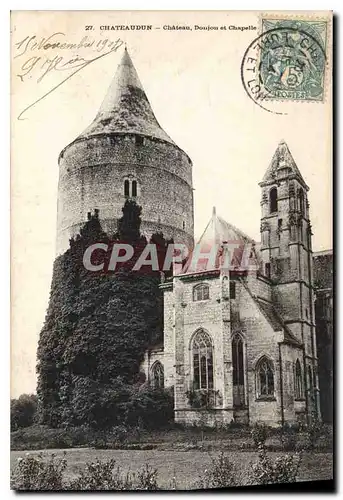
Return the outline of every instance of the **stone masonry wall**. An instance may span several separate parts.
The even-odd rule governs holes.
[[[192,165],[188,156],[177,147],[171,144],[145,137],[142,145],[137,144],[135,135],[118,135],[93,137],[86,140],[76,141],[63,150],[59,160],[60,170],[58,204],[57,241],[57,254],[65,251],[69,244],[69,238],[74,235],[87,218],[87,213],[97,208],[100,212],[99,216],[105,230],[111,233],[116,230],[117,221],[122,215],[122,208],[125,202],[124,189],[124,179],[136,179],[138,186],[136,201],[142,208],[142,231],[150,235],[156,231],[162,231],[166,237],[174,237],[175,241],[184,242],[189,246],[193,246],[193,210]]]
[[[225,359],[227,359],[226,346],[229,342],[224,342],[223,337],[222,304],[222,282],[219,277],[208,279],[204,278],[195,281],[179,278],[174,278],[175,318],[175,357],[176,373],[175,396],[175,417],[176,421],[192,424],[199,421],[203,412],[190,407],[186,393],[192,389],[192,373],[193,369],[191,351],[191,345],[193,336],[197,330],[203,329],[211,336],[214,352],[213,362],[214,382],[214,391],[218,391],[215,404],[211,414],[206,416],[210,419],[216,418],[218,422],[230,422],[232,418],[232,406],[227,408],[228,399],[225,393],[231,389],[225,381],[224,366],[226,368]],[[193,301],[193,288],[201,283],[209,285],[210,300],[200,301]],[[218,413],[217,417],[213,417],[213,412]]]
[[[173,287],[172,283],[163,289],[164,291],[164,364],[165,386],[168,387],[174,386],[175,382],[175,332],[174,328],[175,322],[175,305],[174,307],[175,300],[173,292]]]
[[[306,406],[305,395],[306,397],[304,374],[304,370],[303,353],[302,349],[289,345],[281,345],[282,355],[282,371],[284,418],[286,422],[295,422],[304,420]],[[293,367],[298,359],[300,363],[303,381],[303,393],[300,399],[295,399],[295,386],[294,371]]]
[[[261,312],[256,303],[246,289],[240,284],[239,302],[238,306],[240,316],[239,320],[243,331],[246,348],[247,393],[247,397],[249,409],[249,423],[251,424],[255,422],[262,421],[269,425],[277,426],[281,421],[281,391],[279,371],[279,360],[278,341],[282,339],[282,334],[274,331],[269,323]],[[272,361],[274,368],[274,377],[275,397],[271,400],[265,400],[257,396],[256,391],[256,364],[262,356],[266,356]]]

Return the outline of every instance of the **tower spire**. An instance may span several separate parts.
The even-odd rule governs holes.
[[[307,190],[309,189],[299,170],[287,144],[283,138],[279,143],[275,151],[271,161],[260,184],[258,184],[262,187],[271,184],[276,183],[274,182],[292,174],[296,176],[303,187]]]

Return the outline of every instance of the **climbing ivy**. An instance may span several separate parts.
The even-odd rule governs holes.
[[[162,341],[163,321],[163,297],[159,288],[160,278],[159,270],[148,274],[138,274],[125,265],[111,272],[97,272],[88,271],[83,264],[83,254],[91,244],[101,242],[111,246],[111,241],[132,244],[136,250],[133,259],[137,259],[147,243],[146,238],[140,234],[141,208],[132,200],[125,202],[117,233],[111,238],[103,231],[98,213],[90,215],[77,237],[71,239],[69,249],[55,260],[49,303],[44,325],[40,334],[37,356],[38,385],[37,390],[40,422],[53,426],[75,422],[75,412],[82,402],[84,411],[89,410],[101,427],[103,419],[97,405],[100,399],[111,393],[111,387],[120,383],[133,384],[140,380],[140,366],[148,347]],[[158,245],[160,254],[165,254],[167,243],[162,234],[155,234],[150,241]],[[104,260],[104,252],[92,253],[92,263],[96,264]]]

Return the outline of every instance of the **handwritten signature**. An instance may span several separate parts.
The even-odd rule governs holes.
[[[83,37],[79,43],[62,42],[55,37],[66,35],[60,32],[56,32],[47,38],[42,38],[39,42],[35,35],[26,37],[15,45],[19,53],[14,56],[14,59],[28,55],[33,51],[48,51],[49,56],[45,54],[31,56],[25,59],[21,65],[17,75],[23,83],[29,78],[38,73],[37,83],[40,83],[50,72],[54,71],[60,72],[67,71],[68,75],[64,79],[35,101],[24,108],[18,116],[17,120],[22,120],[25,113],[30,109],[68,81],[77,73],[95,61],[106,56],[115,51],[124,43],[120,38],[114,42],[108,39],[95,40],[87,36]],[[57,49],[60,50],[77,50],[87,48],[97,53],[96,57],[86,58],[76,55],[70,57],[61,56],[59,53],[51,57],[50,51]]]

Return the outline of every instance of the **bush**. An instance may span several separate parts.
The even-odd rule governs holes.
[[[267,426],[263,423],[255,423],[252,428],[251,431],[251,436],[254,442],[256,448],[258,448],[260,445],[264,445],[267,439],[268,435],[268,430]]]
[[[97,383],[86,377],[78,377],[74,382],[71,399],[71,409],[66,413],[65,425],[79,426],[84,424],[95,430],[111,432],[111,428],[117,428],[115,439],[120,442],[125,441],[126,428],[145,428],[150,429],[163,427],[173,420],[174,402],[172,389],[155,389],[147,385],[132,385],[124,383],[119,377],[111,386]]]
[[[81,473],[77,479],[72,481],[69,485],[69,489],[81,491],[90,490],[88,491],[123,490],[129,491],[136,490],[158,490],[157,479],[157,469],[151,469],[147,463],[142,469],[137,472],[137,476],[129,472],[123,474],[119,466],[115,468],[116,461],[113,459],[103,461],[97,460],[95,462],[87,463],[85,468]]]
[[[259,445],[258,463],[253,464],[252,471],[253,484],[260,484],[262,485],[278,483],[288,483],[295,482],[296,480],[301,459],[301,455],[298,453],[281,456],[275,459],[267,456],[265,447],[263,445]]]
[[[123,425],[119,425],[114,427],[113,427],[111,431],[111,436],[116,443],[123,444],[128,438],[128,429]]]
[[[313,418],[311,422],[306,426],[305,427],[305,434],[307,443],[306,444],[306,448],[313,450],[315,447],[321,435],[323,434],[324,428],[323,424],[316,418]]]
[[[63,485],[62,478],[64,470],[66,469],[67,463],[65,458],[56,458],[54,454],[50,456],[48,461],[44,461],[42,452],[41,454],[35,456],[27,454],[26,458],[18,458],[18,463],[11,476],[11,488],[17,490],[25,491],[32,490],[59,490],[63,489]]]
[[[76,478],[70,481],[63,477],[67,464],[65,457],[58,458],[53,454],[47,457],[40,453],[36,455],[27,454],[24,458],[19,458],[16,466],[11,475],[11,487],[16,490],[26,491],[33,490],[68,490],[87,491],[124,490],[128,491],[137,490],[158,490],[157,471],[147,464],[135,473],[123,472],[114,459],[104,460],[102,461],[98,459],[85,465]],[[259,445],[258,461],[252,467],[252,472],[247,476],[245,471],[237,470],[234,464],[222,453],[217,457],[213,457],[211,465],[204,473],[196,485],[197,488],[221,488],[237,486],[244,484],[264,484],[295,482],[301,459],[301,454],[287,454],[276,459],[267,456],[265,446]],[[175,473],[170,484],[170,489],[177,489]]]
[[[219,391],[209,390],[189,390],[186,394],[189,404],[193,408],[198,408],[196,409],[205,408],[210,408],[214,407],[217,400],[219,404],[220,395]]]
[[[149,464],[147,464],[137,473],[138,479],[138,483],[136,488],[134,489],[143,490],[148,490],[150,491],[159,489],[157,483],[157,469],[152,469]]]
[[[23,394],[17,399],[11,399],[11,431],[14,431],[20,428],[30,427],[33,424],[37,409],[37,396],[33,394]]]
[[[72,427],[66,429],[60,428],[56,429],[52,429],[46,426],[38,425],[34,425],[24,429],[19,429],[11,433],[11,450],[32,450],[62,448],[68,448],[87,445],[93,441],[94,439],[95,432],[84,427],[80,427],[76,428]]]
[[[160,428],[165,426],[173,420],[174,406],[173,394],[171,390],[163,389],[154,389],[149,386],[133,386],[128,401],[120,405],[124,413],[123,420],[128,427],[132,427],[139,428],[143,427],[150,430]]]
[[[204,474],[202,478],[200,478],[198,486],[202,489],[213,488],[221,488],[226,487],[235,486],[239,485],[238,478],[239,475],[234,465],[224,453],[220,453],[219,458],[212,458],[212,463],[210,468],[205,470]]]
[[[169,484],[168,490],[178,490],[181,488],[178,488],[176,479],[175,474],[170,481]]]
[[[71,394],[71,406],[66,424],[75,426],[86,425],[90,428],[100,430],[108,430],[115,425],[120,424],[123,420],[125,411],[123,406],[128,400],[130,396],[130,386],[126,385],[119,377],[112,385],[101,384],[87,377],[75,377]]]
[[[81,491],[95,491],[99,490],[103,491],[108,490],[133,490],[133,482],[130,473],[123,474],[118,466],[115,470],[116,461],[113,459],[103,461],[97,460],[95,462],[87,463],[84,470],[82,470],[78,478],[72,481],[67,489]]]
[[[118,467],[116,467],[116,461],[112,459],[102,461],[97,459],[93,462],[87,463],[76,479],[69,481],[63,481],[63,474],[67,466],[67,462],[65,458],[58,458],[53,454],[47,458],[40,453],[34,456],[27,454],[26,458],[19,458],[17,465],[14,469],[11,476],[11,488],[17,490],[25,491],[52,490],[58,491],[65,490],[81,491],[132,490],[157,490],[157,470],[152,468],[147,464],[143,467],[135,474],[129,472],[125,473]]]
[[[323,423],[323,427],[321,437],[318,444],[317,443],[317,448],[319,447],[323,450],[332,450],[333,448],[333,435],[332,430],[333,430],[331,425],[324,425]]]
[[[298,428],[295,426],[289,424],[285,424],[280,430],[280,439],[282,446],[283,450],[287,451],[291,451],[295,450],[298,439]]]

